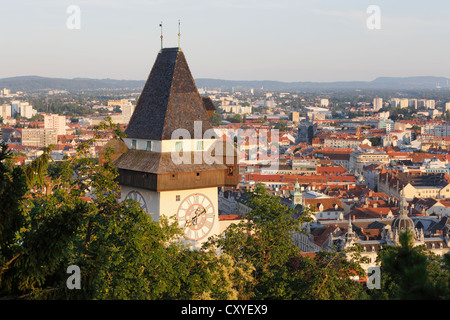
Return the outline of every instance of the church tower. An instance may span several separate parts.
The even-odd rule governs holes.
[[[302,200],[302,191],[299,183],[297,180],[294,186],[292,197],[292,203],[291,205],[294,209],[297,205],[303,205]]]
[[[399,211],[398,216],[394,218],[390,227],[390,230],[387,230],[385,240],[390,245],[399,245],[399,239],[400,233],[407,231],[411,232],[414,238],[415,245],[424,239],[419,236],[418,232],[415,226],[414,222],[408,215],[408,202],[407,204],[404,189],[401,194],[401,197],[399,205]]]
[[[198,248],[208,237],[219,233],[218,208],[218,186],[236,186],[238,182],[238,170],[235,149],[216,139],[209,121],[207,101],[200,96],[184,55],[180,48],[162,48],[158,55],[137,103],[135,110],[125,131],[126,136],[123,140],[127,148],[126,152],[119,156],[114,162],[119,172],[118,180],[121,187],[121,201],[130,198],[141,203],[141,207],[157,221],[163,216],[177,219],[179,227],[183,229],[187,244],[193,248]]]

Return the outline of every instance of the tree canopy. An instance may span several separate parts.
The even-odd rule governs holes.
[[[210,238],[200,250],[190,250],[182,242],[183,233],[172,220],[162,217],[157,222],[143,211],[135,200],[120,201],[120,188],[116,180],[118,173],[110,160],[110,149],[102,163],[88,156],[89,144],[79,144],[76,155],[59,162],[53,162],[50,156],[52,147],[46,148],[41,156],[29,164],[22,166],[14,165],[11,160],[12,154],[5,143],[0,143],[0,299],[81,299],[85,300],[106,299],[134,300],[161,299],[217,299],[221,300],[280,299],[290,300],[379,299],[426,298],[449,299],[450,259],[429,255],[424,248],[412,247],[407,240],[402,240],[402,246],[383,249],[379,257],[383,278],[382,290],[368,292],[362,283],[354,280],[355,276],[364,277],[357,246],[350,251],[316,252],[312,257],[302,254],[292,240],[293,234],[303,232],[303,226],[312,219],[309,210],[299,211],[282,204],[278,197],[270,195],[261,184],[249,193],[247,205],[252,209],[238,223],[230,225],[223,233]],[[68,266],[79,266],[81,289],[68,289]],[[118,138],[123,137],[121,130],[110,122],[97,128],[114,132]]]

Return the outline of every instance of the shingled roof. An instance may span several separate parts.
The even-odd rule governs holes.
[[[187,152],[188,162],[180,164],[173,162],[172,153],[168,152],[163,153],[140,150],[128,150],[128,151],[115,160],[114,164],[120,169],[142,172],[157,174],[200,171],[217,170],[223,170],[227,169],[226,165],[221,163],[210,163],[215,160],[213,154],[209,159],[201,152]],[[184,160],[183,152],[180,152],[178,160]],[[197,163],[196,159],[200,159],[199,163]]]
[[[202,97],[203,102],[205,110],[210,111],[215,111],[217,109],[212,100],[210,97]]]
[[[205,131],[211,128],[208,115],[205,109],[204,102],[198,91],[183,52],[178,48],[163,48],[158,55],[141,94],[138,100],[136,107],[125,132],[128,138],[156,140],[168,140],[172,138],[173,131],[177,129],[185,129],[190,133],[192,138],[194,138],[194,121],[202,121],[202,136]]]

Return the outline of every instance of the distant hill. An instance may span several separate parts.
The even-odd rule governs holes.
[[[73,91],[93,89],[112,89],[135,88],[142,88],[146,81],[134,80],[97,79],[79,78],[68,79],[62,78],[52,78],[36,76],[20,76],[18,77],[13,77],[0,79],[0,88],[8,88],[14,91],[27,91],[50,90],[64,90]]]
[[[415,77],[379,77],[372,81],[347,81],[325,82],[299,82],[263,81],[257,80],[253,81],[223,80],[219,79],[199,78],[195,80],[196,84],[198,88],[229,90],[233,88],[237,89],[259,89],[262,87],[268,90],[314,90],[337,89],[428,89],[434,89],[439,85],[443,88],[447,88],[447,83],[449,79],[444,77],[422,76]],[[72,79],[43,77],[37,76],[20,76],[0,79],[0,88],[8,88],[14,91],[62,90],[71,91],[105,89],[123,89],[127,88],[138,89],[144,88],[145,80],[127,80],[105,79],[74,78]]]
[[[196,79],[196,83],[199,88],[230,90],[233,88],[238,89],[240,88],[247,89],[251,88],[258,89],[262,87],[268,90],[308,90],[331,89],[417,89],[435,89],[439,83],[442,88],[447,87],[448,78],[443,77],[423,76],[415,77],[379,77],[372,81],[347,81],[325,82],[291,82],[269,81],[241,81],[223,80],[203,78]]]

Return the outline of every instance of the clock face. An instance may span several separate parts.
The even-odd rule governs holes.
[[[138,191],[132,190],[134,191],[129,192],[126,197],[125,199],[131,199],[136,201],[141,204],[140,205],[141,209],[143,209],[147,214],[147,206],[144,198]]]
[[[215,216],[214,206],[213,205],[209,198],[204,195],[199,193],[195,193],[188,196],[183,200],[178,209],[177,216],[179,225],[184,231],[186,238],[193,240],[198,240],[203,238],[208,235],[214,224]]]

